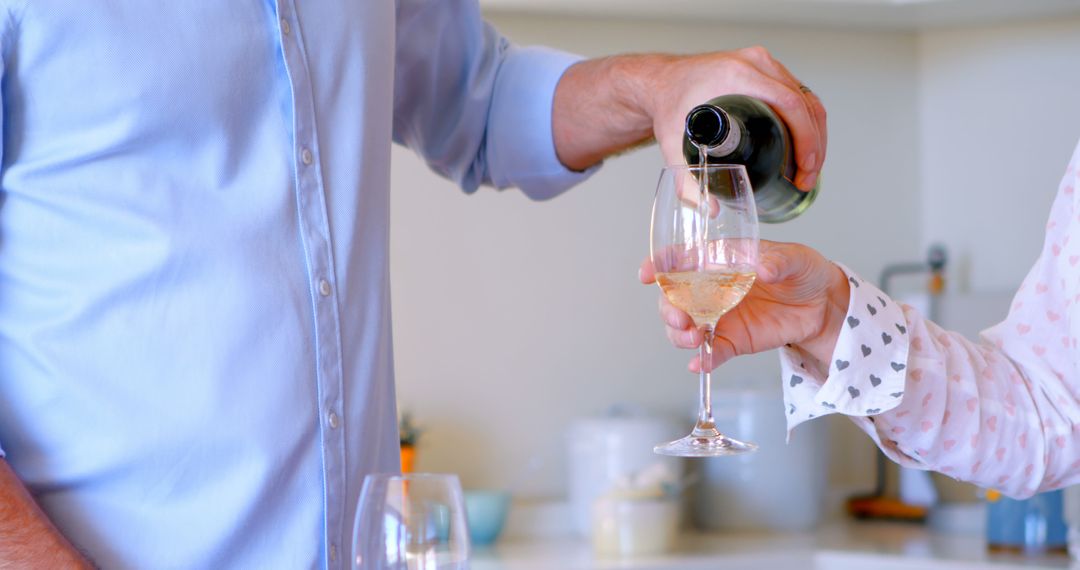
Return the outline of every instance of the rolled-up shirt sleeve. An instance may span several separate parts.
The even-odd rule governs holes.
[[[1054,202],[1042,254],[1020,288],[1005,321],[983,332],[977,343],[937,326],[912,308],[891,299],[844,267],[852,286],[847,318],[827,370],[819,370],[797,347],[780,350],[789,429],[812,418],[835,413],[845,414],[873,439],[887,456],[905,467],[935,470],[1018,498],[1080,482],[1080,236],[1074,244],[1071,235],[1080,233],[1080,209],[1076,206],[1075,191],[1080,178],[1080,151],[1078,147]]]
[[[548,48],[515,46],[481,19],[476,0],[400,0],[398,6],[393,139],[417,152],[431,168],[471,193],[484,183],[500,188],[517,187],[533,199],[550,199],[588,177],[596,168],[581,172],[568,170],[557,158],[552,131],[552,108],[556,86],[566,69],[581,58]]]

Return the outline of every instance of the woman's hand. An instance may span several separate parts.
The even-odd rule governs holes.
[[[797,345],[823,363],[829,361],[848,306],[849,284],[843,271],[811,248],[799,244],[770,242],[761,240],[756,282],[742,302],[719,320],[715,330],[713,364],[718,365],[737,355],[761,352],[787,345]],[[674,345],[681,348],[697,348],[704,337],[686,313],[673,306],[661,294],[660,311],[669,338]],[[652,262],[645,260],[638,274],[644,284],[656,282]],[[695,355],[689,366],[691,371],[698,372],[701,364]]]

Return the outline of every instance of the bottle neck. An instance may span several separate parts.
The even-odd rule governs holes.
[[[686,124],[686,135],[692,143],[700,149],[704,148],[706,155],[713,157],[725,157],[735,152],[742,141],[743,131],[742,125],[733,117],[723,109],[717,106],[706,104],[697,107],[688,114]]]
[[[733,118],[732,123],[727,134],[720,143],[714,146],[710,146],[705,149],[708,156],[720,158],[728,156],[734,153],[739,147],[742,141],[743,130],[740,125],[736,124]]]

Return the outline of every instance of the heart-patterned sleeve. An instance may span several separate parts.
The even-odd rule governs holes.
[[[1054,200],[1042,253],[1016,295],[1006,320],[983,332],[977,343],[941,328],[910,307],[896,303],[846,269],[852,284],[848,315],[828,370],[818,370],[797,347],[780,350],[789,430],[811,418],[831,413],[847,414],[894,461],[908,467],[935,470],[1018,498],[1080,482],[1080,212],[1075,191],[1080,182],[1080,149],[1079,145]]]

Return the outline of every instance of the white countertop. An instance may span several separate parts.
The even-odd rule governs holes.
[[[715,534],[690,533],[683,535],[671,553],[656,556],[618,559],[597,557],[586,540],[575,538],[528,538],[510,537],[491,547],[474,549],[472,570],[575,570],[598,569],[671,570],[738,570],[794,568],[800,570],[958,570],[1028,568],[1080,568],[1080,562],[1070,563],[1068,556],[1053,554],[1027,557],[1016,554],[989,553],[982,537],[950,535],[933,535],[925,526],[902,523],[865,522],[832,524],[814,532],[786,534],[754,533],[747,532]]]

